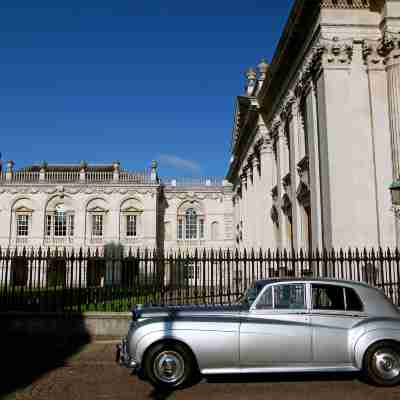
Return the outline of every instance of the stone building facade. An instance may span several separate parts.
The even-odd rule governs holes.
[[[227,178],[233,184],[235,241],[240,248],[251,247],[299,249],[359,246],[394,246],[396,242],[396,220],[391,201],[389,186],[400,177],[400,2],[393,0],[320,0],[296,0],[270,66],[263,60],[257,70],[250,69],[247,74],[246,93],[237,98],[231,151],[232,155]]]
[[[73,165],[34,165],[15,171],[13,162],[9,161],[0,176],[0,248],[5,249],[40,248],[97,249],[101,252],[108,244],[115,244],[126,249],[190,250],[197,247],[208,248],[224,248],[233,246],[231,185],[227,181],[202,180],[162,182],[158,177],[157,164],[153,162],[151,169],[143,172],[128,172],[123,170],[118,162],[106,165],[88,165],[84,162]]]

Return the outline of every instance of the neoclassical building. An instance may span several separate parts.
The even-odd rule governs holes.
[[[141,172],[128,172],[122,169],[118,162],[105,165],[70,164],[60,165],[35,165],[15,170],[13,161],[8,161],[4,170],[0,175],[0,248],[5,249],[39,248],[96,249],[102,251],[108,244],[117,244],[127,250],[141,248],[168,250],[203,248],[227,248],[233,245],[232,191],[229,182],[208,179],[200,180],[163,182],[158,178],[156,161],[152,163],[151,169]]]
[[[231,150],[231,160],[227,178],[233,185],[235,242],[242,248],[254,247],[300,249],[358,246],[394,246],[398,237],[395,214],[391,201],[389,186],[400,177],[400,0],[296,0],[270,65],[263,60],[256,69],[248,70],[245,94],[237,98]]]

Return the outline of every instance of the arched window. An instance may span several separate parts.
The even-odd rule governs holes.
[[[62,243],[70,239],[74,236],[75,226],[75,216],[71,204],[66,205],[64,202],[57,202],[57,198],[48,205],[46,210],[45,231],[46,241],[56,241]],[[68,204],[69,202],[68,198],[67,200]]]
[[[199,206],[196,204],[191,206],[188,208],[184,207],[178,214],[178,218],[177,233],[178,240],[198,240],[204,239],[204,217]]]

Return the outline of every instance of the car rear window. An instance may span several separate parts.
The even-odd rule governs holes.
[[[346,288],[346,299],[347,311],[363,311],[363,305],[359,297],[356,292],[352,289],[350,288]]]

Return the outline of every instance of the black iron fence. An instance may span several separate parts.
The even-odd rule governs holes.
[[[382,289],[395,304],[400,304],[400,253],[398,249],[361,250],[357,249],[304,252],[273,251],[199,250],[192,252],[171,252],[166,254],[148,250],[98,252],[100,251],[35,250],[10,251],[0,249],[0,311],[54,311],[73,312],[96,311],[128,311],[136,303],[169,304],[224,304],[236,302],[240,296],[255,280],[279,277],[320,277],[362,281]]]

